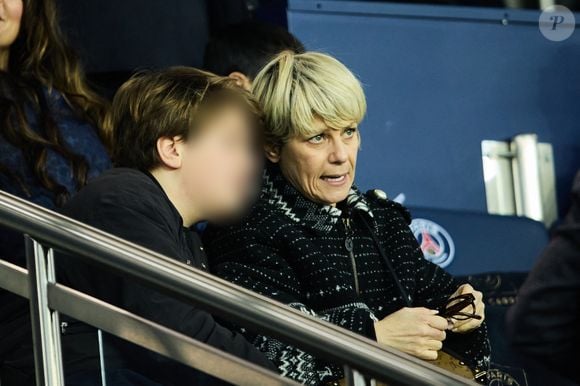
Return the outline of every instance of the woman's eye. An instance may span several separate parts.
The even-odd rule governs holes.
[[[345,135],[348,137],[353,137],[356,132],[356,128],[350,128],[345,130]]]
[[[312,137],[308,140],[309,142],[314,144],[321,143],[323,141],[324,137],[322,134],[321,135],[317,135],[313,137]]]

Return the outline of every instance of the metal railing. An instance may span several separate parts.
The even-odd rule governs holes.
[[[351,379],[352,369],[393,385],[436,386],[475,385],[475,383],[454,375],[428,363],[392,349],[380,347],[368,339],[323,321],[304,314],[279,303],[176,261],[172,259],[98,230],[6,193],[0,191],[0,224],[26,235],[27,270],[0,259],[0,287],[30,299],[37,381],[38,385],[64,385],[60,341],[59,312],[133,343],[233,384],[246,385],[296,385],[292,381],[174,331],[56,282],[53,248],[84,259],[100,263],[126,276],[140,280],[150,286],[244,327],[281,340],[331,362],[344,364],[347,382]]]

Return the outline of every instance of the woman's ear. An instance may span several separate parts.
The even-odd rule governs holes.
[[[160,159],[163,165],[171,169],[177,169],[181,167],[182,163],[183,139],[179,137],[160,137],[157,141],[157,150]]]
[[[280,160],[281,146],[279,145],[268,144],[264,145],[264,146],[266,158],[271,162],[274,163],[278,163]]]
[[[227,76],[233,79],[234,79],[237,85],[238,86],[248,91],[251,91],[252,83],[249,77],[242,73],[237,71],[234,71]]]

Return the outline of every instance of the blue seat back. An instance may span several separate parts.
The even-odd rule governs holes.
[[[421,245],[426,258],[441,266],[454,275],[464,275],[495,271],[500,272],[526,272],[530,270],[543,248],[548,244],[548,234],[543,224],[523,217],[501,216],[473,212],[420,208],[410,208],[413,217],[412,230]]]

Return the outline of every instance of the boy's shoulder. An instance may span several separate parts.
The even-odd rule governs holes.
[[[70,201],[62,208],[61,213],[80,220],[86,217],[96,215],[100,209],[106,207],[120,207],[140,212],[150,210],[158,211],[165,206],[165,195],[162,189],[150,176],[136,169],[122,168],[115,168],[107,171],[95,178],[90,180],[88,184],[72,197]]]
[[[160,187],[153,179],[145,173],[136,169],[124,168],[114,168],[106,171],[98,177],[91,179],[87,185],[77,193],[73,199],[84,197],[91,197],[95,199],[104,198],[115,198],[125,200],[135,198],[144,198],[150,196],[162,196],[162,191]]]

